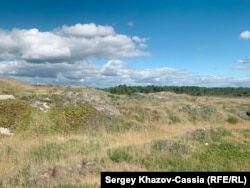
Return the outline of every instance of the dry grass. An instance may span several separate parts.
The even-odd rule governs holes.
[[[26,132],[15,132],[14,137],[0,136],[0,187],[54,187],[59,184],[84,185],[92,187],[99,187],[101,171],[147,171],[152,170],[157,171],[162,170],[166,171],[209,170],[230,170],[249,171],[250,138],[250,126],[248,118],[236,115],[250,105],[250,98],[244,98],[195,97],[164,92],[149,94],[143,97],[125,96],[112,96],[104,92],[84,88],[84,92],[88,92],[99,97],[120,110],[122,116],[117,119],[110,119],[107,123],[96,117],[94,122],[101,122],[103,126],[95,130],[73,134],[50,133],[51,121],[45,113],[37,111],[33,114],[32,124]],[[18,92],[21,98],[32,93],[62,93],[66,91],[64,87],[57,88],[44,86],[40,87],[32,86],[6,79],[0,79],[1,89],[12,85],[6,89],[10,92]],[[224,160],[223,151],[228,157],[238,152],[227,167],[223,167]],[[238,122],[234,124],[226,120],[230,116],[237,118]],[[195,135],[197,130],[205,130],[204,135]],[[207,111],[212,116],[198,117]],[[222,146],[229,150],[221,151]],[[212,132],[206,134],[206,130],[212,130]],[[191,115],[197,119],[189,119]],[[219,120],[216,115],[221,116]],[[206,148],[205,143],[209,144]]]
[[[18,181],[23,181],[22,183],[29,181],[25,177],[25,171],[28,167],[28,176],[45,172],[51,173],[50,177],[53,181],[52,174],[52,169],[55,165],[65,167],[73,166],[77,164],[81,165],[85,162],[91,164],[93,161],[93,166],[89,165],[89,169],[84,169],[86,172],[82,174],[73,174],[69,177],[66,178],[68,183],[75,184],[87,184],[98,185],[99,183],[101,171],[145,171],[149,170],[139,163],[139,158],[143,158],[143,156],[151,155],[150,145],[156,140],[161,140],[172,139],[178,136],[185,135],[185,133],[193,130],[215,127],[213,128],[219,127],[233,131],[235,139],[239,142],[243,139],[239,131],[249,129],[249,125],[247,123],[237,124],[237,128],[234,126],[226,124],[218,126],[185,124],[176,126],[168,125],[156,125],[155,129],[149,131],[145,130],[140,132],[129,131],[124,133],[120,133],[110,134],[104,131],[94,135],[66,135],[68,136],[59,135],[36,137],[23,137],[23,135],[16,135],[12,137],[0,137],[0,152],[1,164],[0,162],[1,179],[4,179],[12,177],[18,174],[24,176]],[[135,148],[130,151],[131,156],[137,156],[138,159],[134,158],[132,163],[126,161],[117,163],[110,160],[107,155],[107,151],[124,147],[130,147]],[[193,142],[189,142],[189,146],[198,149],[194,147]],[[245,137],[245,142],[250,143],[249,138]],[[55,184],[62,183],[58,179]],[[197,162],[193,162],[195,167]]]
[[[51,94],[56,94],[61,93],[61,88],[57,86],[39,86],[31,85],[11,79],[7,78],[0,78],[0,94],[11,94],[18,98],[26,95],[39,94],[46,94],[50,95]]]

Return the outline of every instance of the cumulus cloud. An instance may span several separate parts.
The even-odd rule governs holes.
[[[240,34],[239,38],[240,37],[242,39],[250,39],[250,31],[248,30],[244,31]]]
[[[35,63],[46,63],[44,62],[56,63],[64,61],[71,62],[88,59],[89,57],[93,57],[107,59],[126,57],[146,56],[151,54],[136,47],[136,43],[129,36],[116,33],[112,27],[110,26],[97,25],[93,23],[88,24],[77,24],[73,26],[69,26],[65,25],[52,31],[42,32],[35,28],[33,29],[15,29],[8,31],[0,30],[0,60],[13,59],[17,59]]]
[[[81,24],[79,23],[73,26],[69,26],[65,25],[58,31],[68,36],[83,37],[87,37],[85,38],[92,37],[101,37],[111,35],[115,35],[115,31],[114,30],[111,26],[107,26],[97,25],[93,23],[87,24]]]
[[[135,36],[131,38],[136,42],[141,43],[147,42],[146,41],[149,39],[147,38],[141,38],[137,36]]]
[[[143,38],[138,36],[130,37],[126,35],[116,33],[113,27],[93,24],[78,24],[71,26],[64,25],[51,31],[42,32],[35,28],[31,29],[13,29],[9,31],[4,30],[0,30],[0,76],[10,77],[34,84],[74,84],[79,83],[93,87],[108,87],[121,84],[134,85],[174,85],[178,86],[187,85],[193,85],[210,87],[211,86],[227,86],[245,86],[250,87],[250,79],[241,80],[229,77],[208,75],[195,75],[183,70],[174,69],[166,67],[151,69],[134,69],[127,67],[126,62],[120,60],[125,58],[151,55],[146,50],[148,38]],[[101,66],[89,61],[93,57],[107,62]],[[240,63],[249,63],[249,58],[242,60],[236,60]]]
[[[141,38],[137,36],[133,36],[135,37],[132,37],[132,40],[137,43],[138,47],[141,48],[147,48],[147,44],[146,43],[148,39],[149,38]]]
[[[126,75],[126,71],[128,74],[128,70],[126,70],[125,66],[124,68],[124,63],[122,61],[118,60],[111,60],[109,61],[103,66],[101,70],[101,74],[105,76],[122,76]]]

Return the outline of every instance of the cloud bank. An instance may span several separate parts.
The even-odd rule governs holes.
[[[51,31],[42,32],[35,28],[31,29],[13,29],[9,31],[4,30],[0,30],[0,76],[10,77],[34,84],[81,84],[93,87],[108,87],[121,84],[132,85],[172,85],[179,86],[186,85],[210,87],[214,87],[245,86],[250,87],[250,79],[236,79],[232,77],[208,75],[196,75],[186,71],[166,67],[150,69],[135,69],[128,67],[124,59],[145,56],[150,56],[150,53],[146,51],[148,38],[136,36],[131,37],[126,35],[117,33],[112,26],[97,25],[93,23],[87,24],[79,24],[81,23],[72,26],[64,25]],[[107,62],[103,65],[98,65],[90,61],[91,58],[101,59]],[[249,58],[244,60],[238,60],[238,63],[249,63]],[[242,35],[246,38],[246,34]]]
[[[187,71],[164,67],[165,68],[150,69],[140,70],[127,67],[125,62],[118,60],[109,60],[104,66],[99,66],[85,60],[83,61],[79,61],[73,64],[68,62],[54,63],[55,64],[49,63],[31,63],[24,61],[5,61],[0,63],[0,74],[4,75],[34,84],[81,84],[92,87],[98,87],[100,88],[114,86],[121,84],[132,85],[162,85],[187,86],[220,87],[229,87],[233,86],[238,87],[238,86],[249,87],[250,79],[238,80],[232,77],[208,75],[203,76],[192,74]]]

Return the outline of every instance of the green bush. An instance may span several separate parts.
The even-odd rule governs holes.
[[[180,118],[177,116],[171,113],[170,115],[169,113],[169,119],[170,119],[172,123],[177,123],[181,122]]]
[[[31,106],[20,100],[2,100],[4,101],[0,101],[0,126],[3,127],[10,127],[14,129],[22,130],[26,130],[30,122],[32,113],[33,110]]]
[[[86,104],[78,104],[75,106],[58,106],[52,107],[49,113],[49,115],[51,119],[54,123],[55,129],[60,132],[76,132],[82,128],[83,128],[85,124],[89,117],[96,114],[96,110],[89,104],[85,103]]]
[[[227,120],[228,123],[234,124],[238,123],[238,119],[236,117],[230,116]]]
[[[124,148],[118,148],[112,151],[109,151],[108,154],[109,158],[113,161],[118,163],[119,162],[128,162],[132,160],[132,156],[129,152],[127,148],[123,147]]]

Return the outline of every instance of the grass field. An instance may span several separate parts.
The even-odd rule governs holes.
[[[13,136],[0,135],[0,187],[72,187],[80,187],[91,188],[100,186],[100,171],[250,171],[250,118],[243,113],[250,110],[250,98],[242,98],[194,97],[163,92],[159,93],[127,96],[123,95],[114,95],[96,90],[84,88],[77,88],[72,92],[87,92],[97,96],[102,100],[116,108],[120,111],[121,115],[116,117],[93,110],[92,107],[86,108],[70,108],[70,112],[58,107],[54,109],[58,113],[55,120],[55,111],[52,117],[50,112],[44,112],[33,107],[28,115],[18,116],[19,120],[13,121],[9,120],[7,115],[14,111],[9,112],[1,117],[0,122],[10,122],[14,125]],[[31,89],[36,95],[36,100],[46,97],[50,97],[71,91],[61,87],[55,88],[51,91],[33,86],[25,85],[23,89],[20,85],[17,95],[14,90],[6,86],[5,90],[12,91],[7,93],[18,96],[18,100],[28,105],[27,101],[34,100],[34,96],[30,93]],[[71,126],[78,122],[77,130],[69,131],[67,126]],[[11,106],[9,102],[1,102],[0,107],[6,105]],[[80,119],[79,112],[88,120]],[[56,106],[55,100],[50,103],[51,107]],[[57,126],[58,122],[67,127]],[[15,103],[13,107],[21,104]],[[26,121],[27,116],[30,121]]]

